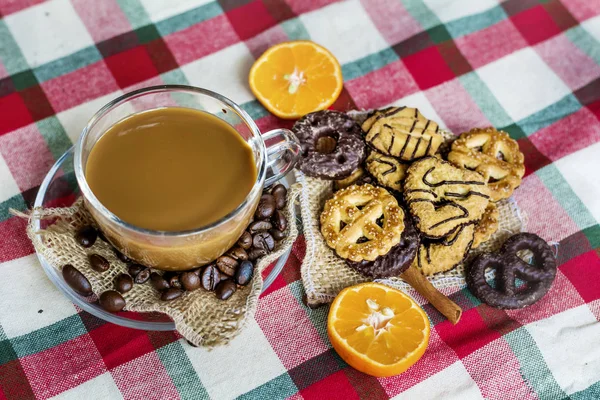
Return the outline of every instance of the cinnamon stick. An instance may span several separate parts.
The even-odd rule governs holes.
[[[442,314],[453,324],[456,324],[460,319],[463,310],[455,303],[436,289],[422,273],[415,266],[411,265],[400,277],[408,283],[419,293],[426,299]]]

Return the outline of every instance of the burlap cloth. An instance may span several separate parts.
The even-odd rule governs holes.
[[[254,317],[258,299],[263,287],[262,271],[291,248],[298,235],[294,205],[300,193],[300,184],[294,184],[288,191],[287,205],[284,212],[288,220],[288,235],[283,241],[279,242],[273,252],[257,261],[254,275],[251,284],[237,290],[232,297],[225,301],[218,300],[213,292],[209,292],[201,288],[191,292],[185,292],[183,296],[173,301],[164,302],[159,299],[160,295],[150,284],[135,284],[132,290],[123,295],[126,301],[125,310],[139,312],[159,312],[167,314],[174,322],[177,330],[184,337],[197,346],[212,347],[226,344],[241,332],[247,322]],[[118,259],[110,245],[98,238],[91,248],[85,249],[76,243],[73,235],[80,227],[95,223],[79,198],[70,208],[37,208],[32,210],[28,217],[27,233],[38,253],[54,268],[60,272],[64,264],[71,264],[85,275],[90,282],[95,295],[114,288],[114,278],[121,273],[127,273],[127,265]],[[102,274],[92,270],[87,257],[92,253],[100,254],[110,262],[111,268]],[[51,221],[48,226],[40,230],[36,230],[36,221]],[[95,300],[94,296],[86,299],[91,302]]]
[[[306,243],[306,255],[302,264],[301,271],[302,280],[306,293],[307,304],[312,307],[332,302],[336,295],[346,287],[372,280],[363,276],[346,265],[345,261],[336,255],[333,250],[328,247],[320,231],[320,215],[326,200],[331,198],[333,190],[333,182],[306,176],[301,171],[296,171],[296,179],[302,186],[302,192],[300,196],[300,205]],[[508,237],[525,229],[525,217],[512,197],[497,203],[499,212],[499,226],[497,232],[486,242],[471,251],[464,262],[452,270],[427,277],[437,289],[448,289],[443,292],[448,294],[466,287],[465,274],[465,266],[473,257],[482,252],[497,250]],[[375,279],[375,281],[406,291],[410,291],[412,287],[398,277],[383,279]],[[451,132],[444,133],[445,142],[441,149],[442,153],[446,151],[455,137]],[[349,114],[359,122],[363,121],[368,112],[350,112]],[[493,270],[487,274],[489,278],[493,278]]]

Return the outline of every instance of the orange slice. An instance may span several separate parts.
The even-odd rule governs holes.
[[[343,86],[343,82],[340,64],[337,60],[327,49],[310,41],[293,41],[279,44],[270,48],[255,62],[250,71],[249,78],[250,88],[259,101],[273,114],[283,119],[296,119],[308,113],[325,109],[333,104],[341,92]]]
[[[346,288],[336,297],[329,311],[327,329],[330,340],[334,348],[343,360],[356,369],[372,376],[383,377],[397,375],[405,371],[422,357],[427,347],[430,333],[430,323],[423,309],[408,296],[401,291],[376,283],[370,282]]]

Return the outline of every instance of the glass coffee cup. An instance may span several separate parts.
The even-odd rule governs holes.
[[[264,187],[269,186],[284,177],[294,166],[300,151],[300,145],[291,131],[284,129],[275,129],[262,135],[257,126],[248,114],[232,101],[223,96],[208,90],[180,85],[164,85],[141,89],[117,98],[98,111],[90,120],[84,129],[75,147],[75,173],[85,205],[106,237],[117,249],[130,258],[145,265],[164,270],[185,270],[206,264],[216,259],[234,245],[248,225],[256,209]],[[104,206],[93,193],[86,179],[86,164],[92,148],[111,126],[134,114],[165,107],[184,107],[206,112],[221,119],[231,125],[252,150],[257,174],[256,180],[244,201],[226,216],[208,225],[195,229],[183,231],[160,231],[141,228],[125,222]]]

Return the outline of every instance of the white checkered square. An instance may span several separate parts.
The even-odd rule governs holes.
[[[84,399],[88,400],[101,399],[122,399],[123,397],[115,383],[110,373],[107,372],[84,383],[66,391],[52,398],[52,400],[77,400]]]
[[[254,61],[254,59],[247,47],[244,43],[238,43],[217,52],[187,64],[181,68],[190,84],[196,86],[212,90],[225,96],[237,103],[240,104],[254,99],[248,84],[248,73]]]
[[[598,198],[600,191],[600,180],[594,178],[590,178],[590,172],[595,171],[600,171],[600,142],[592,145],[579,151],[562,158],[554,163],[579,198],[590,212],[597,222],[600,222],[600,202]]]
[[[425,117],[438,123],[441,128],[446,128],[445,124],[436,111],[423,92],[418,92],[400,99],[386,106],[404,106],[417,108]]]
[[[57,116],[64,128],[67,134],[73,143],[77,141],[83,129],[94,114],[109,102],[122,95],[122,91],[117,91],[110,94],[100,97],[59,113]]]
[[[584,389],[600,380],[600,325],[587,305],[583,305],[528,325],[526,329],[534,339],[556,381],[568,395]]]
[[[50,61],[58,59],[95,44],[85,26],[68,0],[51,0],[16,13],[8,15],[4,19],[20,48],[30,67],[34,68]]]
[[[499,3],[495,0],[423,0],[427,5],[438,17],[442,22],[446,22],[467,16],[480,13],[492,8]]]
[[[358,0],[351,0],[333,4],[318,10],[300,16],[301,21],[309,33],[312,40],[325,47],[334,54],[342,65],[380,51],[387,47],[387,43],[381,35]]]
[[[229,345],[215,348],[211,350],[184,345],[185,352],[212,399],[232,399],[257,387],[269,381],[286,372],[286,370],[273,350],[255,320],[252,320],[239,336],[232,340]],[[232,371],[235,371],[235,384],[232,385]]]
[[[0,203],[20,193],[20,189],[14,179],[11,172],[2,155],[0,153]]]
[[[581,26],[588,32],[597,40],[600,41],[600,15],[597,16],[589,19],[581,23]]]
[[[409,389],[394,397],[393,400],[428,399],[461,400],[466,399],[474,400],[483,398],[475,382],[471,377],[461,362],[458,361],[427,379],[422,381]]]
[[[13,260],[0,264],[0,269],[5,276],[14,277],[9,285],[4,285],[0,293],[0,322],[8,338],[17,337],[53,324],[76,313],[75,307],[50,281],[43,272],[36,255],[30,255],[25,257]],[[40,314],[39,310],[44,310]]]
[[[525,48],[478,69],[477,73],[488,87],[512,119],[516,122],[551,105],[570,93],[570,89],[565,84],[547,65],[532,48]]]
[[[212,1],[213,0],[171,0],[167,1],[163,0],[140,0],[140,1],[146,10],[151,20],[155,22],[180,14]]]

